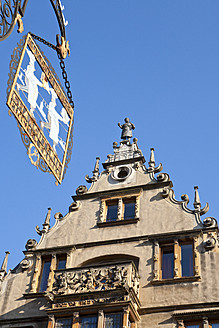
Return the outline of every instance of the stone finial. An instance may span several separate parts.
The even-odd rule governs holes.
[[[7,272],[8,257],[8,256],[10,253],[11,252],[7,251],[6,250],[5,255],[1,268],[0,272],[1,271]]]
[[[41,230],[40,231],[39,226],[35,226],[37,227],[35,228],[38,234],[40,235],[44,234],[48,232],[50,228],[51,209],[52,210],[53,209],[49,208],[48,209],[48,210],[45,220],[43,224],[43,229]]]
[[[96,157],[96,160],[93,172],[92,171],[93,175],[94,176],[90,177],[87,175],[85,176],[85,180],[89,183],[91,183],[97,181],[97,180],[99,176],[99,164],[100,158],[98,157]]]
[[[47,227],[50,228],[50,225],[51,211],[53,209],[49,208],[48,209],[48,210],[45,221],[44,222],[43,227]]]
[[[194,202],[193,204],[195,209],[199,209],[201,208],[201,204],[198,190],[198,186],[196,186],[194,187],[195,193]]]
[[[202,215],[208,212],[209,208],[209,204],[207,202],[205,206],[205,207],[201,209],[201,204],[198,190],[198,186],[196,186],[194,187],[195,193],[194,202],[193,204],[195,209],[194,211],[200,215]]]
[[[157,173],[161,171],[162,171],[163,167],[161,163],[160,163],[158,167],[155,167],[155,161],[154,148],[150,148],[150,159],[148,163],[149,165],[148,172],[151,173]]]
[[[150,148],[150,159],[148,163],[149,165],[149,167],[155,167],[155,159],[154,152],[154,148]]]

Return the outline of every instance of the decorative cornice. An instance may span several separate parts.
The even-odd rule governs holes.
[[[111,190],[107,190],[95,192],[90,192],[83,194],[72,196],[73,200],[76,201],[84,199],[86,199],[98,197],[104,197],[107,195],[112,196],[112,195],[125,193],[133,191],[137,189],[149,190],[153,189],[157,189],[167,187],[172,187],[172,183],[169,179],[169,181],[156,181],[156,180],[152,183],[135,186],[124,188],[117,189]]]

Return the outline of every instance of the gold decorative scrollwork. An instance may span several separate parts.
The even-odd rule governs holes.
[[[26,37],[26,35],[22,37],[17,47],[14,49],[9,66],[10,70],[9,74],[9,78],[7,84],[7,97],[8,97],[12,87],[13,82],[15,78],[16,73],[18,68],[19,60],[23,51],[27,35]]]
[[[13,29],[15,24],[16,24],[16,19],[21,2],[21,0],[5,0],[3,4],[1,0],[0,3],[0,39],[3,40],[7,38],[9,36]]]

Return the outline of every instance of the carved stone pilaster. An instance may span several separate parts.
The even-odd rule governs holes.
[[[66,255],[66,268],[70,267],[71,253],[71,251],[68,251]]]
[[[117,216],[117,220],[121,220],[122,218],[123,209],[123,205],[122,198],[119,198],[118,201],[118,207]]]
[[[79,328],[79,312],[74,312],[73,315],[73,323],[72,328]]]
[[[37,283],[39,278],[41,266],[41,258],[40,256],[36,256],[36,261],[35,266],[34,273],[31,285],[31,289],[30,292],[36,292],[37,290]]]
[[[99,214],[99,222],[104,222],[104,218],[105,208],[105,201],[103,200],[101,200],[101,202]]]
[[[54,277],[54,270],[56,269],[57,263],[57,259],[56,254],[52,254],[51,264],[50,267],[50,271],[47,284],[47,288],[50,292],[52,289],[52,284]]]
[[[139,214],[140,198],[139,196],[138,196],[136,197],[135,210],[135,218],[139,218],[140,215]]]
[[[48,328],[54,328],[55,326],[55,319],[54,315],[49,315],[48,320]]]
[[[194,276],[199,276],[200,274],[200,268],[199,259],[198,244],[198,237],[195,237],[194,240]]]
[[[104,314],[103,310],[99,310],[98,313],[98,323],[97,328],[103,328],[104,326]]]
[[[174,278],[178,278],[180,275],[179,271],[180,267],[180,254],[179,243],[177,239],[175,239],[174,242]]]
[[[154,250],[153,251],[154,254],[153,261],[154,259],[153,264],[154,264],[153,269],[153,280],[159,280],[159,245],[158,241],[154,241],[153,246]]]
[[[127,307],[123,309],[123,328],[128,328],[128,323],[129,315],[129,311],[128,307]]]

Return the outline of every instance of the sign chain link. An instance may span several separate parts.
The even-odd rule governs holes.
[[[40,42],[41,42],[54,50],[58,51],[57,52],[58,57],[60,61],[60,67],[62,71],[62,76],[64,80],[65,85],[67,92],[67,96],[70,104],[74,109],[74,103],[72,97],[72,93],[70,87],[70,82],[69,82],[67,77],[67,73],[65,69],[65,64],[63,59],[57,46],[56,46],[52,44],[40,37],[35,35],[36,34],[30,33],[32,37]]]

